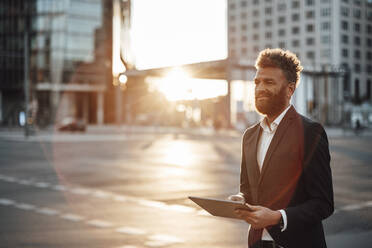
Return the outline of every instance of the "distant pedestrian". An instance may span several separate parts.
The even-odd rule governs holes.
[[[255,102],[257,111],[265,116],[260,122],[246,130],[242,139],[242,153],[240,181],[240,194],[230,196],[229,200],[244,201],[252,210],[236,210],[237,215],[250,224],[250,228],[248,236],[248,246],[252,248],[261,247],[310,248],[322,248],[326,247],[322,221],[333,213],[334,209],[332,177],[331,173],[329,148],[327,136],[321,125],[297,113],[294,107],[289,103],[298,83],[302,68],[296,55],[290,52],[279,49],[266,49],[261,52],[256,62],[257,73],[254,79],[255,85]]]
[[[362,130],[362,125],[361,127],[360,121],[358,118],[355,123],[355,126],[354,131],[356,135],[359,135]]]

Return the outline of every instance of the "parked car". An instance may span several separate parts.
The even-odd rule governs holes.
[[[86,131],[86,125],[85,121],[81,119],[77,119],[72,117],[65,117],[57,127],[58,131],[78,131],[82,132]]]

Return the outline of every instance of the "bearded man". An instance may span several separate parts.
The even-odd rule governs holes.
[[[254,79],[255,85],[255,102],[257,111],[265,117],[260,122],[246,130],[242,139],[242,152],[240,182],[240,193],[229,197],[230,200],[243,201],[250,209],[237,209],[235,214],[250,224],[248,235],[248,248],[280,247],[291,248],[324,248],[326,245],[322,221],[334,212],[333,190],[328,141],[326,133],[321,125],[297,113],[294,107],[290,104],[290,100],[298,84],[302,68],[296,55],[290,52],[279,49],[264,49],[259,55],[256,62],[257,71]]]

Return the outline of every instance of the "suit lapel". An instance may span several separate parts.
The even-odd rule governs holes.
[[[253,135],[252,134],[248,140],[247,139],[246,151],[247,157],[246,155],[247,165],[247,170],[249,177],[249,181],[251,182],[251,186],[254,185],[258,185],[259,178],[260,176],[260,172],[259,167],[257,161],[257,148],[258,140],[260,136],[261,132],[261,128],[259,124],[258,124],[255,129]]]
[[[293,106],[292,105],[280,123],[270,144],[264,160],[262,169],[260,175],[259,180],[259,184],[262,182],[264,175],[270,165],[270,160],[273,153],[276,149],[284,135],[286,133],[291,122],[296,116],[297,112],[295,110]]]

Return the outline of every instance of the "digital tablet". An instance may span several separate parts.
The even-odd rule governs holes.
[[[189,196],[190,201],[191,200],[208,212],[212,215],[215,216],[224,217],[228,218],[241,219],[234,212],[237,208],[244,209],[251,211],[251,209],[243,203],[234,201],[227,200],[223,200],[207,198]]]

